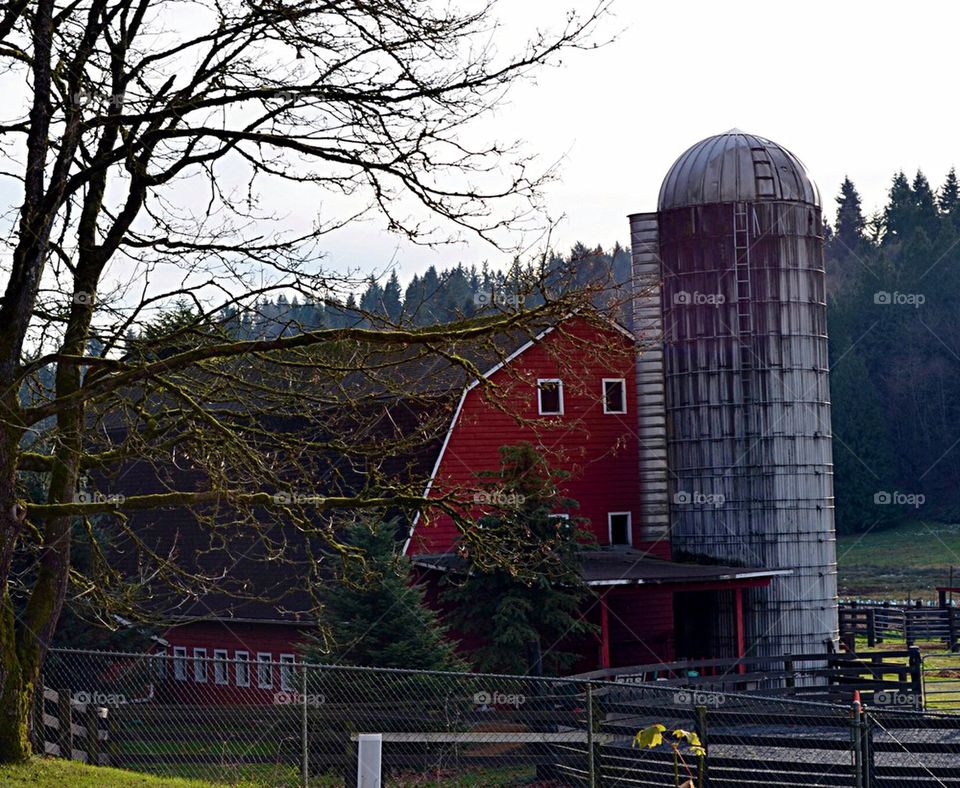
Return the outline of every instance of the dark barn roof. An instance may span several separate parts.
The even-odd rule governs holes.
[[[687,584],[729,582],[769,578],[781,574],[790,574],[786,571],[758,568],[683,563],[647,557],[645,553],[630,549],[607,549],[583,550],[580,555],[581,573],[586,584],[591,586]],[[429,555],[419,555],[412,558],[413,563],[419,567],[443,572],[462,573],[467,572],[467,562],[455,553]]]

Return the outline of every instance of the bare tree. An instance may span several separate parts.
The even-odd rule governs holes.
[[[7,280],[0,311],[0,583],[0,761],[20,760],[30,753],[27,722],[43,657],[71,585],[93,593],[99,582],[73,571],[70,534],[107,512],[112,526],[136,540],[131,514],[150,509],[188,507],[216,528],[228,503],[233,525],[263,523],[265,511],[336,548],[336,535],[317,524],[316,512],[421,506],[416,485],[370,470],[387,449],[402,454],[407,434],[369,441],[344,439],[348,423],[356,436],[387,413],[376,402],[405,384],[389,371],[416,358],[474,375],[477,369],[457,347],[512,332],[531,331],[572,306],[549,296],[535,309],[496,313],[486,320],[417,329],[394,325],[282,332],[269,338],[238,339],[221,322],[224,307],[245,310],[270,293],[295,293],[316,301],[339,299],[355,285],[352,275],[328,270],[318,249],[321,235],[365,215],[384,218],[390,230],[416,242],[443,243],[463,230],[504,245],[504,234],[531,221],[548,171],[536,173],[518,148],[493,143],[471,147],[468,125],[498,105],[508,87],[570,48],[590,48],[607,0],[582,17],[570,13],[553,33],[537,33],[519,53],[498,54],[493,3],[466,12],[423,0],[12,0],[0,12],[5,104],[21,96],[23,113],[0,124],[2,176],[22,191],[22,203],[5,216],[11,226],[3,265]],[[368,481],[357,491],[318,495],[307,512],[278,492],[310,453],[335,454],[365,466]],[[117,498],[83,495],[86,474],[102,479],[135,459],[167,468],[174,459],[202,472],[205,485],[181,487],[169,476],[162,491]],[[292,234],[268,206],[282,194],[298,201],[333,200],[339,210]],[[128,344],[125,337],[182,299],[195,316],[152,344]],[[299,426],[266,436],[265,415],[279,421],[296,416]],[[155,555],[156,566],[170,565],[172,556]]]

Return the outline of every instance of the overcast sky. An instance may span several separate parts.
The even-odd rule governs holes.
[[[616,41],[600,51],[567,55],[561,68],[542,72],[536,85],[520,85],[491,128],[502,135],[520,137],[548,163],[562,157],[561,181],[547,192],[551,216],[566,216],[555,239],[563,250],[577,240],[605,246],[627,242],[627,213],[655,209],[660,182],[670,165],[685,149],[702,138],[734,127],[775,140],[792,151],[806,164],[820,188],[831,221],[836,213],[833,199],[846,173],[860,189],[867,214],[882,205],[892,174],[901,167],[912,177],[919,166],[937,188],[951,166],[960,162],[960,113],[957,108],[959,8],[945,2],[825,2],[785,3],[618,0],[608,31],[622,30]],[[402,279],[432,263],[504,262],[497,252],[479,242],[435,254],[403,246],[376,228],[363,226],[327,239],[332,260],[376,267],[395,251]],[[551,26],[566,7],[586,8],[592,3],[578,0],[556,2],[507,0],[500,12],[508,31],[500,46],[509,47],[537,26]]]

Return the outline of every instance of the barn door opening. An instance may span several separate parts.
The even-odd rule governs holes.
[[[719,656],[715,653],[718,594],[714,591],[699,591],[697,592],[677,592],[674,596],[674,623],[676,659],[701,659]]]

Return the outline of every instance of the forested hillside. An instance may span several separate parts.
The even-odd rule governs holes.
[[[960,517],[960,240],[960,196],[954,170],[936,192],[920,171],[911,181],[900,171],[893,179],[886,206],[874,216],[864,217],[856,187],[846,179],[837,198],[836,226],[827,246],[835,479],[838,529],[848,532],[918,517],[955,521]]]
[[[536,283],[552,281],[562,289],[603,282],[602,305],[610,307],[621,322],[630,321],[628,305],[630,268],[630,251],[617,245],[609,253],[598,247],[592,248],[577,243],[568,255],[553,255],[536,264],[515,262],[505,270],[459,265],[441,270],[432,265],[421,275],[415,275],[403,289],[395,271],[380,280],[370,278],[358,299],[352,294],[343,302],[303,303],[294,298],[258,302],[256,310],[226,316],[235,333],[245,338],[273,336],[281,332],[321,326],[336,327],[388,323],[421,326],[472,316],[488,308],[514,308],[521,299],[528,307],[543,302]],[[538,268],[541,264],[546,267],[545,277]]]

